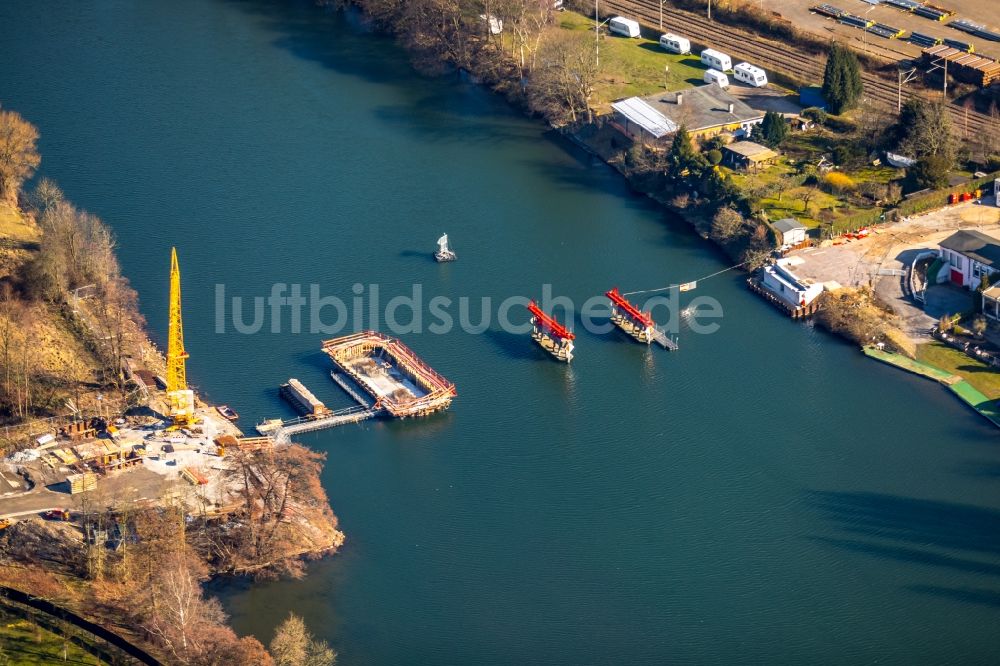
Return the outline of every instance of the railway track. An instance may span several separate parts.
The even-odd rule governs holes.
[[[665,6],[662,11],[664,30],[679,33],[701,45],[721,49],[737,59],[745,60],[799,80],[822,81],[826,55],[818,55],[730,26],[711,21],[697,14]],[[602,12],[617,13],[634,18],[647,27],[655,30],[659,29],[659,0],[602,0]],[[993,119],[982,113],[948,105],[956,131],[972,136],[997,129]],[[874,73],[862,72],[866,96],[891,108],[896,108],[899,93],[895,84]],[[902,101],[915,97],[930,98],[925,93],[903,87]]]

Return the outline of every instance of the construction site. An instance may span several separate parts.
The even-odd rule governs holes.
[[[75,494],[101,489],[118,496],[126,489],[139,500],[154,502],[165,497],[189,496],[190,510],[225,512],[233,503],[225,472],[230,468],[226,456],[238,451],[258,451],[289,444],[293,435],[357,422],[378,416],[401,418],[428,415],[448,408],[457,394],[455,385],[439,374],[399,340],[371,330],[325,341],[321,347],[335,365],[329,376],[358,404],[345,409],[331,410],[298,379],[292,378],[280,387],[280,395],[301,415],[295,419],[263,421],[257,428],[260,436],[246,437],[234,423],[235,411],[202,403],[187,384],[181,298],[180,271],[175,249],[171,253],[168,341],[164,378],[129,361],[124,371],[142,391],[147,405],[116,418],[79,417],[63,426],[34,436],[34,446],[14,453],[0,465],[0,476],[5,482],[0,491],[0,515],[16,516],[62,509]]]
[[[373,400],[371,407],[374,411],[384,411],[389,417],[400,418],[426,415],[448,408],[457,394],[455,385],[439,374],[399,340],[371,330],[325,341],[322,348],[338,369],[366,392]],[[332,378],[344,387],[346,381],[332,373]],[[356,394],[348,388],[349,393]]]
[[[189,356],[184,346],[179,263],[175,249],[171,251],[168,339],[165,378],[127,358],[122,369],[144,397],[145,404],[116,417],[76,415],[64,425],[52,424],[51,431],[32,435],[33,446],[10,454],[0,466],[0,474],[5,482],[0,497],[0,513],[10,516],[61,510],[72,501],[72,496],[93,491],[114,496],[131,495],[133,499],[154,502],[166,496],[198,495],[201,499],[188,510],[205,509],[206,502],[216,509],[229,505],[228,490],[223,482],[226,453],[243,448],[259,448],[261,443],[244,439],[238,427],[212,407],[199,401],[187,384],[185,363]]]

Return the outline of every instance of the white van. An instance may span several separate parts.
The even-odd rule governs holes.
[[[766,86],[768,82],[766,74],[764,70],[745,62],[737,64],[734,68],[734,79],[754,87],[762,87]]]
[[[640,27],[637,21],[623,17],[618,16],[608,20],[608,29],[610,33],[616,34],[631,38],[636,38],[640,37]]]
[[[704,82],[711,84],[713,83],[718,85],[722,88],[727,88],[729,85],[729,80],[726,74],[715,69],[709,69],[705,71],[703,78]]]
[[[729,55],[713,49],[709,48],[702,51],[700,57],[702,64],[723,72],[732,69],[732,62]]]
[[[691,49],[690,41],[686,38],[669,33],[660,36],[659,42],[660,46],[667,51],[678,54],[691,54]]]

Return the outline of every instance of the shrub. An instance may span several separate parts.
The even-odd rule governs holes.
[[[853,141],[844,141],[836,145],[833,149],[832,153],[833,161],[839,166],[857,166],[864,161],[867,156],[865,149],[859,142]]]
[[[821,125],[827,122],[828,116],[826,111],[818,107],[810,107],[803,110],[800,115],[814,122]]]
[[[691,203],[691,198],[689,194],[685,192],[677,195],[671,199],[670,204],[673,207],[677,209],[687,209]]]
[[[705,140],[702,146],[705,151],[717,150],[721,151],[727,144],[726,139],[721,135],[716,135]]]
[[[973,331],[977,337],[982,337],[985,332],[987,328],[987,323],[986,319],[983,315],[979,315],[973,319],[971,327]]]
[[[707,159],[712,166],[717,165],[721,163],[723,157],[721,151],[717,149],[710,149],[706,154]]]
[[[828,116],[824,126],[837,133],[845,134],[855,132],[857,129],[857,124],[849,118],[842,116]]]
[[[841,172],[831,171],[825,175],[823,180],[826,185],[832,192],[841,193],[851,191],[855,189],[856,185],[855,181],[849,176]]]
[[[711,230],[711,237],[718,242],[728,241],[738,234],[746,222],[745,218],[735,209],[727,206],[719,209],[713,218]]]
[[[930,155],[919,160],[910,170],[910,175],[918,188],[940,188],[948,185],[948,173],[950,166],[950,161],[945,156],[935,155]]]

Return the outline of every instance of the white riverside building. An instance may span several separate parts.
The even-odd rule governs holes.
[[[939,243],[939,256],[944,265],[935,277],[935,282],[951,281],[955,285],[974,290],[978,288],[983,276],[989,276],[991,284],[997,281],[997,275],[1000,271],[1000,239],[975,230],[960,230]]]
[[[823,284],[804,281],[793,273],[789,267],[790,263],[788,259],[782,258],[767,266],[763,270],[761,285],[792,308],[796,308],[808,305],[823,292]]]

